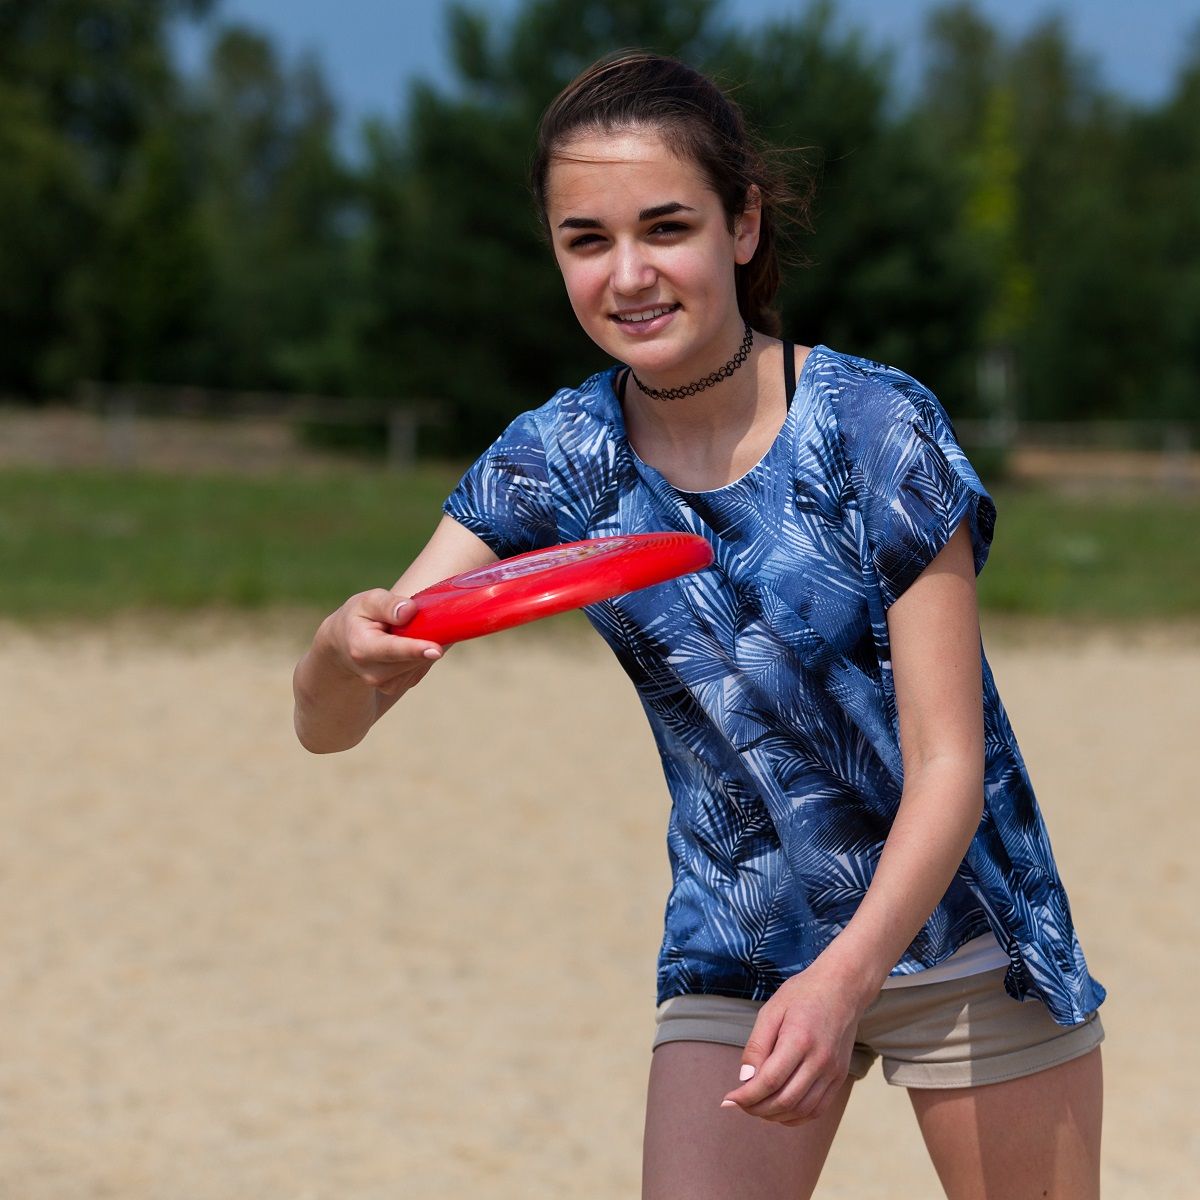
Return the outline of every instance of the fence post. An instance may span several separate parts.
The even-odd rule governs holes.
[[[136,423],[136,401],[133,392],[123,387],[113,392],[104,408],[107,452],[110,465],[128,470],[135,465],[137,436]]]
[[[410,407],[395,407],[389,410],[388,423],[387,462],[390,469],[397,470],[405,470],[412,466],[416,458],[417,430],[417,413]]]
[[[1166,486],[1175,490],[1187,490],[1191,484],[1190,469],[1191,442],[1187,426],[1172,422],[1165,426],[1163,442],[1163,479]]]

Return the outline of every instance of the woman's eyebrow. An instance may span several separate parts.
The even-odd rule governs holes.
[[[638,218],[639,222],[643,222],[674,214],[680,212],[693,212],[697,210],[678,202],[669,202],[664,204],[641,210]]]
[[[669,202],[641,210],[638,215],[638,221],[643,222],[660,218],[680,212],[692,212],[697,211],[692,208],[679,202]],[[558,229],[583,229],[602,228],[603,224],[599,219],[591,217],[568,217],[559,224]]]

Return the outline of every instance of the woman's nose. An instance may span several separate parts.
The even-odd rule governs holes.
[[[611,284],[614,291],[621,294],[632,295],[645,290],[653,285],[656,279],[656,272],[643,247],[635,242],[618,242],[614,248],[612,265]]]

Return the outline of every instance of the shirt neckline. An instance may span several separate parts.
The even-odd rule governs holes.
[[[731,490],[748,481],[761,470],[780,444],[789,434],[795,411],[801,407],[799,398],[801,391],[807,387],[811,361],[818,352],[829,352],[822,343],[811,347],[797,376],[796,385],[781,427],[759,459],[737,478],[719,487],[708,489],[684,489],[672,483],[656,468],[642,460],[629,441],[624,421],[624,416],[615,386],[617,377],[624,368],[623,364],[616,364],[605,372],[605,398],[610,408],[610,418],[614,428],[640,471],[651,474],[674,492],[686,496],[715,496]]]

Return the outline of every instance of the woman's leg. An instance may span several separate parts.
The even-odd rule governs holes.
[[[983,1086],[955,1089],[908,1089],[927,1148],[949,1200],[1024,1200],[1049,1196],[1057,1200],[1098,1200],[1102,1108],[1102,1071],[1099,1047],[1086,1055],[1022,1078]]]
[[[835,1101],[821,1118],[792,1128],[749,1115],[736,1108],[719,1108],[722,1097],[736,1086],[743,1050],[731,1045],[681,1040],[666,1042],[653,1051],[648,1090],[643,1162],[643,1200],[731,1200],[747,1196],[759,1200],[805,1200],[813,1192],[849,1096],[852,1080],[848,1078]]]

